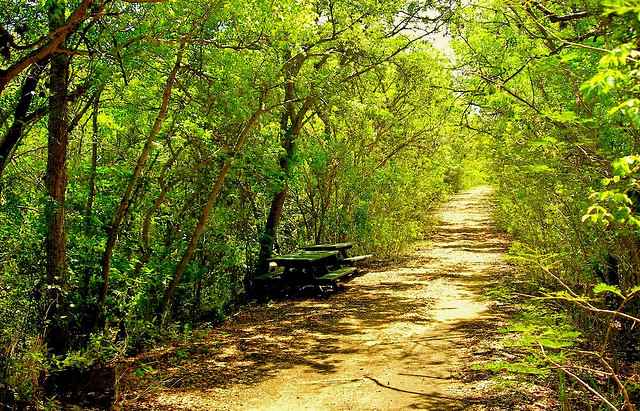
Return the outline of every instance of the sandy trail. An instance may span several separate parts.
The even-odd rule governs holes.
[[[167,353],[165,358],[174,364],[156,371],[153,380],[163,383],[134,398],[123,395],[126,408],[234,410],[394,410],[417,409],[445,410],[466,409],[473,403],[474,383],[465,383],[458,377],[471,363],[469,348],[480,333],[493,325],[494,317],[488,310],[491,302],[480,297],[488,283],[504,266],[505,238],[495,232],[490,222],[491,189],[479,187],[454,196],[441,210],[441,225],[430,240],[397,265],[356,278],[347,284],[345,291],[323,299],[275,302],[252,306],[240,312],[221,328],[211,331],[205,339]],[[176,350],[184,353],[176,359]]]

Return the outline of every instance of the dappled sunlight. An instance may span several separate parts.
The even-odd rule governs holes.
[[[489,189],[481,188],[457,196],[441,214],[442,225],[430,240],[396,266],[369,272],[350,281],[343,291],[324,298],[296,298],[251,305],[238,313],[220,328],[209,331],[199,352],[190,353],[171,367],[161,369],[163,386],[155,388],[161,394],[148,400],[152,407],[171,409],[274,409],[420,409],[465,409],[472,401],[464,396],[469,390],[456,376],[470,364],[464,358],[465,348],[491,317],[491,303],[478,297],[491,277],[505,267],[503,252],[506,246],[505,239],[497,235],[488,224],[488,217],[473,217],[488,210],[479,203],[487,200]],[[177,344],[176,351],[186,350]]]

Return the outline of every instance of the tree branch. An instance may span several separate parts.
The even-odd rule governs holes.
[[[42,60],[51,54],[59,51],[59,47],[66,39],[71,32],[76,29],[78,25],[89,17],[88,11],[89,11],[95,0],[83,0],[73,14],[69,17],[64,25],[60,29],[56,30],[56,35],[47,43],[38,49],[34,50],[5,70],[0,70],[0,96],[6,86],[10,81],[21,73],[32,64]]]

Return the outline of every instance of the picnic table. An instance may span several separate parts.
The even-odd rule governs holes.
[[[371,255],[348,257],[347,250],[353,247],[352,243],[345,242],[341,243],[312,245],[303,247],[303,250],[288,254],[277,256],[269,259],[270,262],[275,263],[278,269],[256,276],[252,280],[264,281],[273,285],[274,280],[281,285],[303,287],[308,285],[317,286],[322,290],[322,286],[331,286],[335,289],[340,281],[357,272],[357,267],[354,266],[355,261],[370,257]]]
[[[343,267],[338,256],[339,251],[335,250],[304,250],[271,258],[270,261],[275,262],[281,269],[264,274],[254,278],[257,280],[267,280],[278,279],[290,286],[303,286],[310,285],[319,287],[326,286],[336,287],[339,280],[344,277],[357,271],[357,267]]]
[[[352,265],[356,262],[372,257],[371,254],[362,255],[350,257],[346,251],[350,249],[354,246],[351,242],[341,242],[343,243],[321,244],[303,246],[302,249],[307,250],[317,250],[338,251],[340,254],[340,260],[342,264],[347,264]]]
[[[304,250],[312,251],[315,250],[334,251],[338,251],[341,254],[342,258],[348,258],[347,250],[353,247],[353,244],[349,242],[343,242],[341,243],[327,244],[323,244],[309,245],[301,247]]]

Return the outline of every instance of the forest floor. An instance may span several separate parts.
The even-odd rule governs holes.
[[[454,196],[440,211],[438,228],[425,243],[417,245],[413,252],[392,264],[366,269],[364,274],[347,283],[343,291],[324,297],[293,298],[247,305],[219,327],[192,333],[188,339],[144,353],[116,368],[115,409],[202,410],[393,410],[416,409],[443,410],[494,410],[505,409],[538,410],[552,407],[553,395],[543,387],[526,385],[515,380],[508,384],[497,382],[487,371],[473,371],[470,365],[503,360],[509,356],[508,349],[501,345],[502,334],[496,331],[505,324],[514,308],[486,297],[486,293],[514,274],[504,258],[509,239],[495,230],[491,222],[491,188],[479,187]]]

